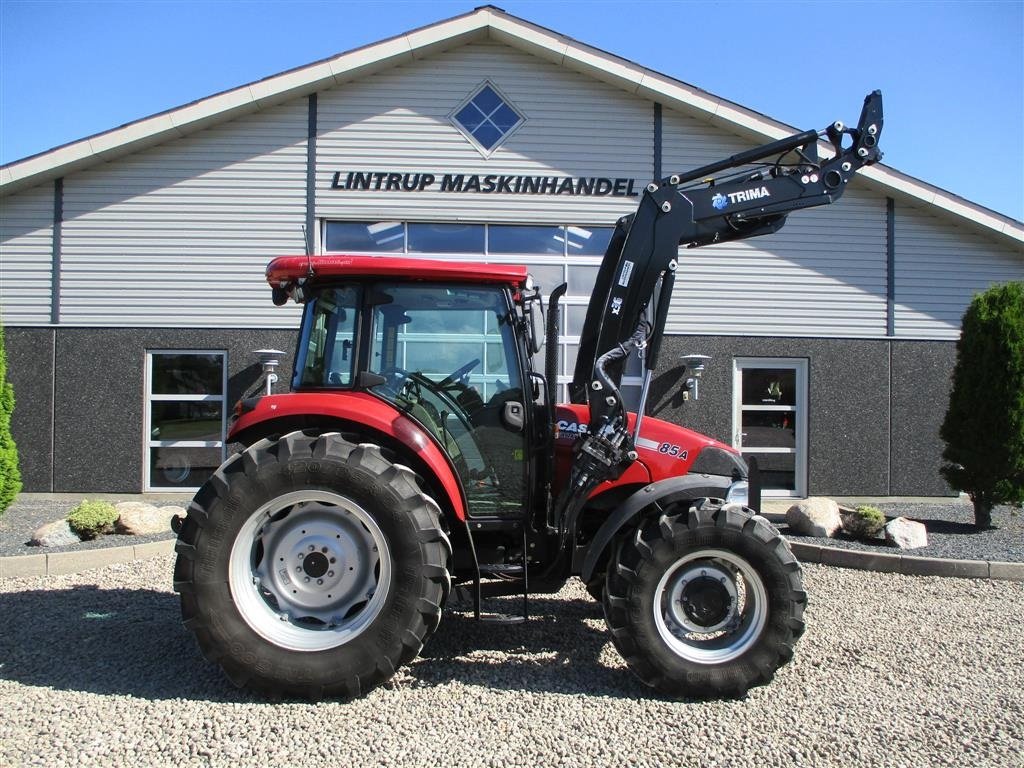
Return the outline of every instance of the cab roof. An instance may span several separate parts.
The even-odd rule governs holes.
[[[298,255],[275,258],[267,267],[267,281],[273,287],[284,287],[305,278],[362,277],[377,276],[390,279],[504,284],[515,287],[524,287],[527,276],[527,267],[520,265],[496,264],[387,256],[320,255],[309,256]]]

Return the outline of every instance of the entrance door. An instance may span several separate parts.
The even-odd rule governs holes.
[[[746,457],[756,457],[761,474],[764,495],[768,496],[789,497],[805,497],[807,488],[807,361],[803,359],[763,358],[737,358],[734,365],[733,408],[733,444]]]

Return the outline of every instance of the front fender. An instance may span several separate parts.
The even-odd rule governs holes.
[[[249,443],[270,433],[281,433],[297,429],[322,427],[325,423],[343,422],[368,429],[391,438],[411,450],[436,478],[458,520],[465,520],[467,506],[462,486],[451,461],[432,436],[410,418],[387,402],[363,392],[301,392],[260,397],[251,410],[244,412],[229,430],[228,442]]]
[[[724,499],[733,481],[732,477],[704,474],[688,474],[662,480],[648,485],[629,496],[605,521],[598,530],[587,549],[580,575],[584,582],[589,582],[602,555],[617,533],[628,524],[645,508],[656,502],[664,506],[680,501],[708,497]]]

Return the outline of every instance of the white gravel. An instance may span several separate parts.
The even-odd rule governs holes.
[[[671,702],[652,697],[634,680],[610,644],[599,609],[575,581],[556,596],[537,598],[530,624],[513,628],[478,625],[463,614],[447,613],[424,654],[388,686],[352,703],[269,703],[234,689],[200,656],[190,635],[182,628],[170,580],[171,556],[67,576],[0,580],[0,765],[233,765],[658,766],[1019,766],[1024,762],[1024,583],[917,578],[806,565],[808,628],[795,657],[770,686],[756,689],[743,701]]]

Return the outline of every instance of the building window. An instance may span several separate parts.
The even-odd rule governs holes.
[[[401,252],[405,246],[405,227],[403,222],[330,222],[325,234],[326,250],[336,252]]]
[[[432,223],[408,223],[407,250],[412,253],[479,254],[483,252],[485,247],[485,226],[480,224]]]
[[[475,145],[487,156],[495,149],[524,122],[523,116],[497,90],[491,83],[485,82],[462,104],[453,112],[450,118],[454,125]]]
[[[226,419],[225,405],[227,382],[226,353],[222,351],[164,350],[147,352],[145,431],[146,436],[145,477],[144,486],[146,490],[196,490],[210,477],[224,459]]]

